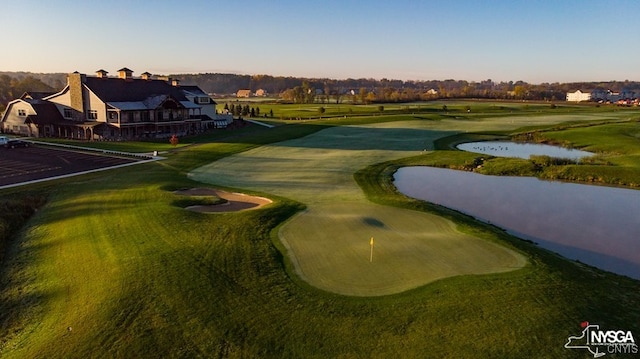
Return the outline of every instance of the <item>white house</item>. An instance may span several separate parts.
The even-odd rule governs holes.
[[[568,92],[566,95],[566,101],[570,102],[574,102],[589,101],[591,98],[591,93],[589,92],[584,92],[580,90],[578,90],[574,92]]]

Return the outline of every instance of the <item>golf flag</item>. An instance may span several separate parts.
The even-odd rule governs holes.
[[[370,242],[370,248],[371,246],[370,255],[370,262],[372,262],[373,256],[374,239],[375,238],[371,237]]]

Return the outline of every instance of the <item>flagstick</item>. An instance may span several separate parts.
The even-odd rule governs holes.
[[[373,256],[374,241],[373,236],[370,241],[370,262],[372,262]]]

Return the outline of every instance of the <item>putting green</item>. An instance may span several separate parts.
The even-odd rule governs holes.
[[[298,275],[318,288],[346,295],[369,296],[392,294],[416,287],[441,278],[465,274],[477,274],[507,271],[522,267],[525,263],[524,257],[499,245],[458,232],[453,223],[435,215],[372,204],[343,202],[343,203],[317,205],[298,215],[280,230],[280,239],[291,254]],[[373,251],[371,251],[370,238],[374,238]]]
[[[449,133],[428,128],[434,124],[425,121],[406,121],[363,126],[346,126],[330,128],[304,138],[264,146],[220,160],[195,170],[189,176],[202,182],[269,193],[294,199],[307,205],[307,210],[293,218],[281,228],[280,236],[299,276],[316,287],[341,294],[363,296],[383,295],[401,292],[446,277],[468,274],[479,274],[501,272],[521,267],[527,262],[523,256],[502,246],[460,233],[453,223],[440,217],[424,213],[373,204],[368,201],[353,179],[353,173],[364,166],[384,161],[418,154],[431,146],[433,140]],[[373,263],[369,262],[369,240],[375,238]]]

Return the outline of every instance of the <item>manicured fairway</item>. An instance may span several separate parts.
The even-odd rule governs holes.
[[[407,121],[366,126],[346,126],[327,129],[304,138],[277,143],[228,157],[191,172],[191,178],[201,181],[231,187],[246,188],[294,199],[308,205],[308,210],[298,215],[282,227],[280,234],[297,273],[311,284],[325,290],[348,295],[384,295],[400,292],[442,278],[464,274],[482,274],[517,269],[527,262],[522,256],[507,248],[459,233],[452,222],[433,215],[372,204],[366,200],[353,178],[353,173],[364,166],[386,160],[420,154],[435,138],[443,136],[445,132],[426,130],[426,121]],[[369,264],[369,238],[379,236],[378,253],[375,263]]]

